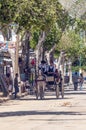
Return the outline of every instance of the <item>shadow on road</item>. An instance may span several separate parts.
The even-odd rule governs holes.
[[[0,111],[0,117],[6,117],[17,116],[21,116],[34,115],[86,115],[86,113],[84,113],[84,114],[80,112],[81,113],[77,112],[73,112],[69,111],[71,112],[62,111],[56,112],[42,111],[16,111],[12,112],[13,111],[9,112],[3,112],[1,113]]]
[[[39,101],[52,100],[60,100],[69,99],[69,97],[67,98],[61,98],[61,97],[57,99],[58,98],[53,98],[49,97],[51,98],[47,97],[49,98],[45,98],[41,100],[41,99],[29,98],[22,98],[17,100],[24,101],[33,101],[31,100],[35,101]]]
[[[77,121],[81,120],[80,121],[86,120],[86,119],[78,119],[80,118],[72,119],[71,118],[65,119],[67,118],[61,119],[63,118],[59,119],[60,118],[56,119],[28,119],[31,121],[38,121],[38,122],[42,121],[46,121],[53,122],[62,121],[67,122],[79,120]]]
[[[65,94],[63,95],[86,95],[86,91],[65,91]]]

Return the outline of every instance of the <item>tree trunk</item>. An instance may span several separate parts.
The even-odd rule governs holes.
[[[68,64],[69,66],[68,70],[69,72],[69,84],[72,84],[72,71],[71,66],[71,62],[70,59]]]
[[[8,87],[5,81],[4,75],[2,74],[0,74],[0,81],[3,94],[3,96],[6,96],[4,97],[8,96],[9,93],[7,87]]]
[[[38,43],[35,51],[36,53],[36,69],[38,73],[38,65],[40,64],[43,57],[43,43],[45,40],[45,38],[46,36],[44,31],[42,31],[39,37]]]
[[[26,51],[26,62],[25,69],[27,70],[26,75],[26,79],[29,80],[30,74],[29,59],[30,55],[29,53],[30,47],[30,34],[27,30],[26,35],[25,41]]]
[[[61,52],[58,60],[57,67],[59,69],[60,69],[61,61],[62,63],[63,52]]]
[[[45,60],[45,53],[44,44],[42,44],[42,60]]]
[[[15,74],[18,73],[18,63],[19,51],[19,35],[17,35],[16,40],[16,45],[15,58]]]
[[[46,52],[45,54],[46,56],[47,62],[49,65],[50,61],[50,56],[49,52]]]
[[[56,44],[50,49],[51,50],[46,52],[46,56],[48,64],[51,62],[49,61],[54,59],[53,58],[53,53],[56,47]],[[52,57],[50,57],[50,53],[52,56]]]

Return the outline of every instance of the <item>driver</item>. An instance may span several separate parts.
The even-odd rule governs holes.
[[[53,76],[55,72],[55,67],[53,63],[54,62],[50,62],[50,65],[48,67],[48,74],[49,76]]]

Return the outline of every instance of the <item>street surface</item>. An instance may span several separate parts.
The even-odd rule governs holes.
[[[60,95],[59,99],[56,99],[55,94],[55,92],[46,92],[45,95],[45,99],[43,100],[36,100],[34,95],[31,95],[23,97],[20,99],[13,100],[0,104],[0,130],[86,130],[86,85],[85,83],[84,88],[82,91],[73,91],[73,88],[69,87],[66,87],[65,90],[65,95],[63,100]]]

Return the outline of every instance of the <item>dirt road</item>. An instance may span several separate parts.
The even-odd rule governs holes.
[[[35,96],[27,96],[20,99],[14,100],[9,101],[0,105],[0,130],[40,130],[82,130],[80,129],[86,130],[86,92],[85,87],[83,91],[77,91],[75,92],[71,90],[72,91],[65,91],[65,98],[63,99],[61,99],[61,97],[58,99],[55,98],[55,93],[53,92],[47,92],[44,100],[35,100]]]

